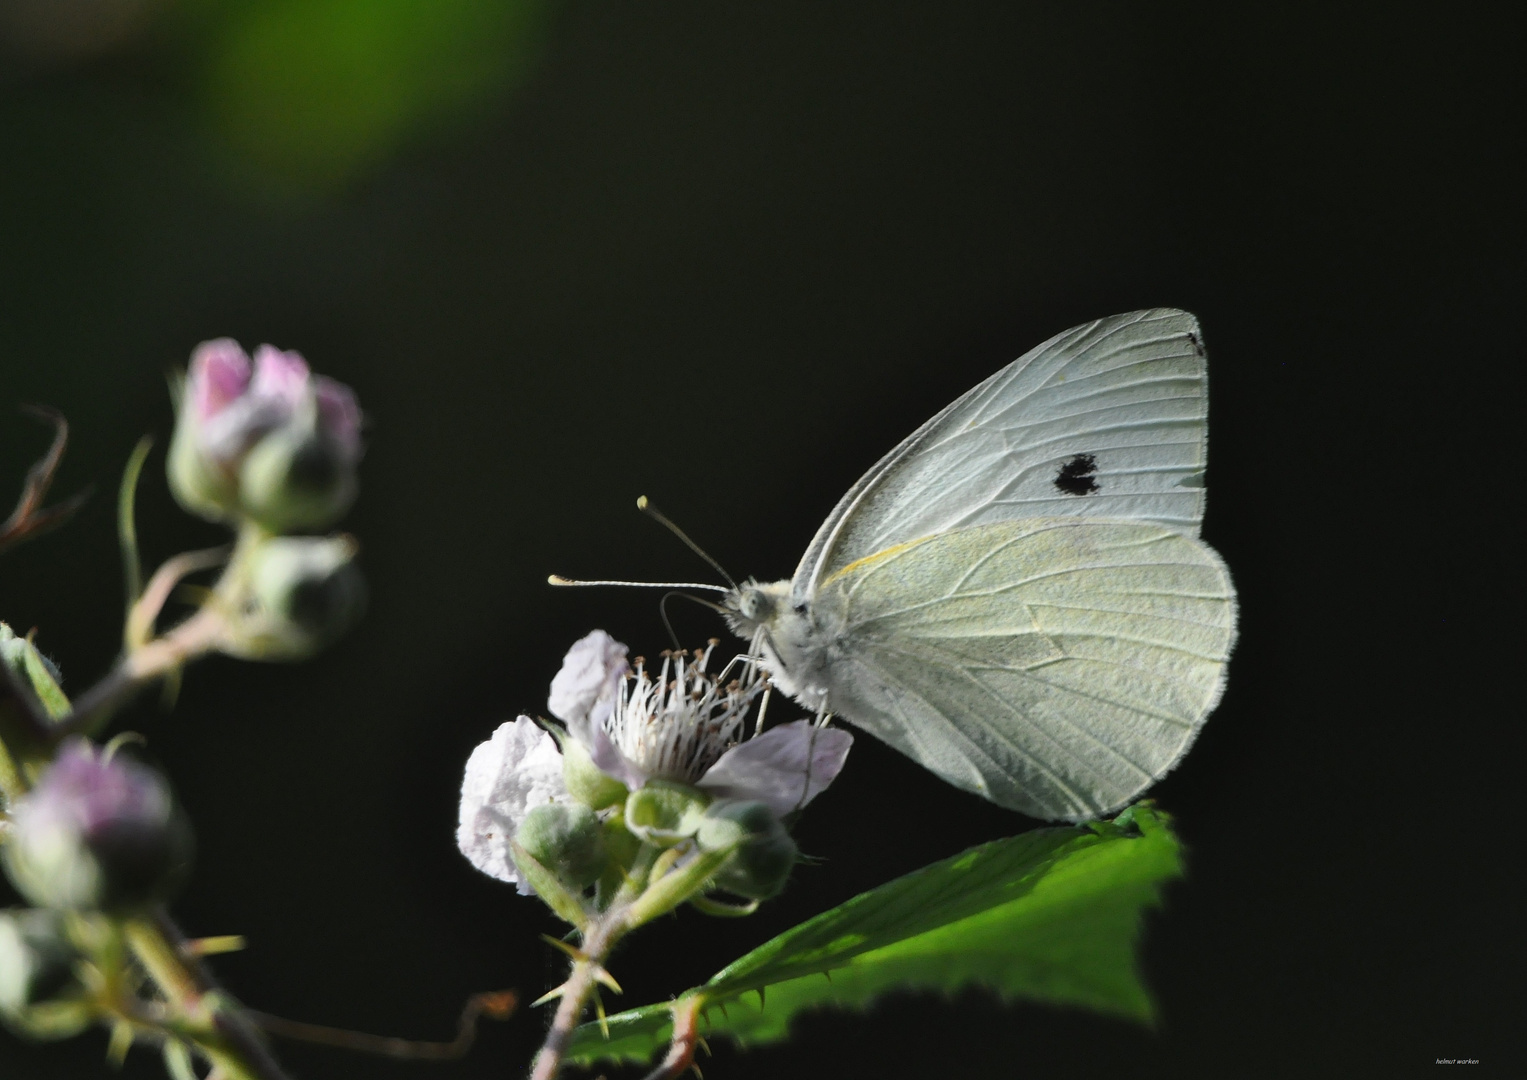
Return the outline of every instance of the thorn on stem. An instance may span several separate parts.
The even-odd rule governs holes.
[[[132,1027],[124,1022],[118,1022],[112,1025],[106,1056],[107,1063],[114,1069],[120,1069],[125,1061],[126,1057],[134,1042],[134,1035]]]
[[[564,953],[576,962],[590,962],[590,958],[587,953],[565,941],[543,933],[539,935],[541,939]]]
[[[184,950],[190,956],[203,957],[242,951],[247,947],[247,940],[241,935],[223,935],[192,939],[185,943]]]
[[[530,1007],[534,1008],[546,1004],[563,996],[566,989],[565,983],[553,988],[535,1000],[531,1002]]]
[[[602,1036],[608,1042],[610,1035],[607,1014],[602,1002],[602,998],[596,986],[592,992],[596,1015]]]

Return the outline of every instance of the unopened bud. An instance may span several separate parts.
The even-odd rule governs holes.
[[[237,627],[238,642],[231,651],[251,659],[292,659],[304,657],[337,639],[359,619],[365,608],[365,582],[354,562],[355,542],[347,536],[330,537],[277,537],[264,540],[249,556],[250,588],[258,609]]]
[[[357,490],[354,456],[316,423],[316,416],[307,416],[271,433],[252,448],[244,461],[239,474],[241,502],[244,512],[271,532],[280,532],[325,528],[340,519],[353,503]]]
[[[769,807],[761,802],[722,800],[711,805],[698,824],[695,840],[706,850],[721,850],[736,845],[734,858],[715,879],[715,886],[743,897],[760,900],[768,899],[781,892],[798,858],[798,847]]]
[[[514,838],[535,860],[556,874],[561,881],[580,889],[594,883],[604,871],[608,861],[601,822],[591,809],[579,804],[552,803],[537,807],[527,813]]]
[[[256,409],[254,395],[249,394],[252,371],[250,360],[241,347],[229,338],[202,343],[193,354],[190,367],[179,387],[176,426],[165,465],[172,494],[185,509],[208,520],[230,520],[237,514],[237,489],[235,463],[253,441],[278,422],[285,410],[270,402]]]
[[[64,927],[64,917],[58,912],[48,910],[0,909],[0,1016],[10,1019],[16,1018],[34,1005],[57,998],[75,987],[74,966],[78,954],[68,939]]]
[[[108,757],[81,740],[66,744],[32,789],[14,808],[10,842],[4,847],[4,866],[17,890],[34,904],[48,908],[127,912],[164,899],[176,888],[190,865],[191,833],[163,778],[152,769],[119,756]]]
[[[347,510],[356,492],[355,468],[361,455],[360,412],[351,390],[333,380],[311,374],[301,355],[262,345],[252,362],[235,341],[221,339],[198,346],[180,392],[176,428],[166,464],[172,492],[185,509],[211,520],[224,521],[251,518],[273,532],[327,527]]]

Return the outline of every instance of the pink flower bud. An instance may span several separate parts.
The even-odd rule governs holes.
[[[167,467],[173,492],[186,509],[210,520],[231,521],[250,517],[274,532],[328,527],[347,509],[356,491],[355,467],[361,455],[361,412],[351,389],[331,379],[313,375],[301,354],[262,344],[251,361],[232,339],[217,339],[197,347],[184,387]]]
[[[67,744],[30,793],[18,802],[13,814],[13,833],[4,850],[6,870],[19,891],[35,904],[56,909],[127,910],[161,899],[177,884],[189,861],[190,835],[163,779],[153,770],[124,758],[100,753],[82,739]]]
[[[281,350],[265,343],[256,350],[254,362],[254,374],[249,390],[255,396],[285,407],[290,412],[296,412],[309,388],[310,370],[304,358],[298,352]]]
[[[353,463],[359,460],[362,448],[360,434],[362,415],[354,392],[347,386],[325,376],[317,376],[312,380],[317,403],[319,428],[341,451],[347,460]]]
[[[193,354],[188,381],[192,407],[199,422],[204,424],[247,390],[251,378],[251,365],[248,357],[237,343],[231,339],[224,338],[202,343]]]

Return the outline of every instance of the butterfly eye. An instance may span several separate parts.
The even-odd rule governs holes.
[[[804,601],[795,605],[794,608],[795,613],[803,616],[807,614],[808,610],[808,606]]]
[[[748,619],[756,622],[768,617],[774,610],[774,599],[761,590],[754,588],[745,590],[741,596],[740,607],[742,614]]]

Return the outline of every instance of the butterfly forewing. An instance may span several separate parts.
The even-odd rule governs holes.
[[[1082,819],[1122,807],[1169,770],[1184,753],[1219,697],[1234,633],[1234,592],[1223,564],[1211,549],[1177,530],[1146,522],[1041,518],[955,529],[860,560],[824,581],[815,601],[816,617],[835,643],[829,678],[829,706],[957,786],[1036,817]]]
[[[1206,366],[1196,319],[1184,311],[1157,309],[1110,317],[1067,331],[1025,354],[943,410],[873,467],[841,501],[818,532],[795,574],[794,593],[809,598],[825,579],[859,559],[902,543],[969,526],[1050,516],[1090,517],[1159,522],[1196,536],[1202,518],[1206,451]]]

